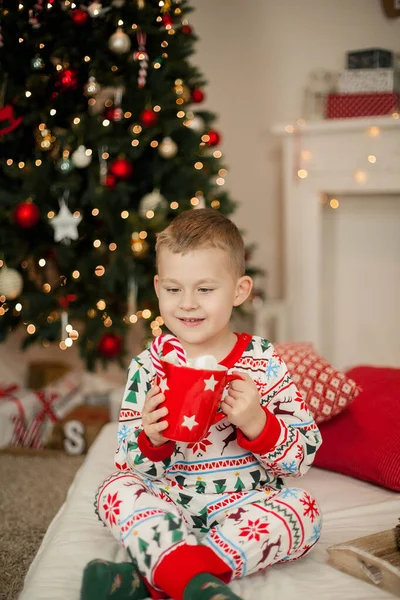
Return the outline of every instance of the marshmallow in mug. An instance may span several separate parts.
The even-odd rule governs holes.
[[[183,367],[187,366],[195,369],[204,370],[226,370],[226,367],[220,365],[216,359],[213,355],[203,355],[192,359],[187,359],[187,365],[182,365]],[[179,365],[179,363],[175,351],[170,351],[164,358],[164,360],[173,364]]]

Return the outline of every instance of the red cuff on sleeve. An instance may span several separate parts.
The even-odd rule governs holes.
[[[248,440],[241,430],[237,428],[237,442],[241,447],[250,451],[255,454],[263,455],[271,451],[275,446],[279,438],[281,431],[281,423],[275,415],[269,411],[266,407],[262,407],[267,416],[266,425],[258,437],[253,440]]]
[[[170,457],[174,450],[175,446],[175,442],[171,440],[160,446],[153,446],[151,442],[143,430],[142,430],[139,435],[137,440],[140,451],[150,460],[154,462],[158,462]]]

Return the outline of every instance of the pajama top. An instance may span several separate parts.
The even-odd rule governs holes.
[[[209,498],[215,495],[221,498],[229,494],[231,502],[233,493],[248,501],[252,493],[259,491],[270,493],[283,487],[283,477],[298,477],[305,474],[312,463],[316,451],[321,443],[321,437],[315,422],[289,374],[285,364],[269,341],[260,337],[237,333],[237,342],[230,354],[220,363],[232,371],[247,373],[253,379],[260,395],[260,403],[267,416],[265,428],[257,438],[251,441],[225,418],[213,425],[201,442],[189,443],[169,441],[160,447],[154,447],[142,429],[141,414],[147,392],[156,382],[156,373],[151,360],[150,351],[146,350],[132,360],[129,369],[127,382],[121,407],[118,435],[118,447],[115,458],[115,464],[120,471],[131,470],[147,482],[151,487],[152,482],[183,505],[204,494]],[[204,496],[198,506],[204,506]]]

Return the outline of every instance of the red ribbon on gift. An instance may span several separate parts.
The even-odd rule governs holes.
[[[4,398],[9,396],[13,396],[13,395],[19,388],[19,386],[15,384],[12,384],[2,388],[0,386],[0,398]]]
[[[19,390],[19,386],[16,384],[11,384],[4,387],[0,387],[0,400],[4,400],[13,402],[16,404],[19,414],[19,418],[23,423],[25,420],[25,412],[22,404],[19,398],[14,395]]]
[[[14,384],[4,386],[0,388],[0,400],[4,400],[13,402],[16,404],[18,411],[18,416],[13,416],[12,421],[14,426],[13,435],[11,442],[11,446],[15,446],[18,447],[23,446],[23,441],[26,434],[26,420],[24,408],[19,398],[15,394],[20,389],[18,385]]]
[[[48,418],[54,423],[58,422],[59,419],[53,410],[52,406],[55,400],[59,399],[59,395],[55,393],[47,393],[39,391],[36,394],[42,404],[42,408],[34,418],[26,429],[23,441],[23,446],[28,446],[37,449],[41,448],[43,445],[42,426]]]
[[[59,395],[55,393],[46,394],[45,392],[35,392],[42,404],[42,408],[39,414],[35,418],[39,419],[43,422],[47,416],[55,423],[59,421],[58,417],[54,412],[52,408],[54,401],[58,399]]]

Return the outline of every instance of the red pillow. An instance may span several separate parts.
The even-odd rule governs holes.
[[[320,426],[323,443],[316,455],[314,465],[358,478],[395,490],[400,491],[400,369],[359,366],[346,373],[361,386],[363,391],[346,411],[331,421]]]
[[[359,389],[356,383],[342,372],[336,369],[325,359],[318,354],[310,343],[290,342],[275,345],[275,350],[284,361],[292,378],[303,397],[316,422],[321,423],[330,419],[344,410],[353,400],[357,396]]]

